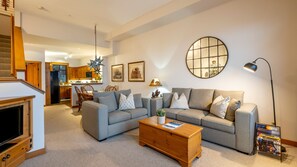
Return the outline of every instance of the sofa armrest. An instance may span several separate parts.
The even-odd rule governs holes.
[[[148,115],[149,118],[151,115],[150,103],[150,99],[148,98],[142,98],[143,107],[147,109]]]
[[[163,99],[161,98],[154,98],[152,99],[151,100],[151,112],[152,116],[155,116],[156,115],[156,111],[159,109],[163,108]]]
[[[237,150],[250,154],[253,153],[254,149],[254,144],[255,138],[254,140],[255,130],[255,123],[258,122],[258,110],[256,105],[254,104],[248,103],[244,103],[235,113],[235,118],[236,138],[236,146]]]
[[[94,137],[99,140],[99,141],[107,138],[108,136],[108,107],[105,105],[92,101],[84,101],[82,104],[82,126],[84,130]]]

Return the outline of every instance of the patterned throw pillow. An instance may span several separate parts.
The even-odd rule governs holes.
[[[241,101],[239,100],[237,100],[233,98],[233,100],[232,98],[227,109],[226,115],[225,118],[226,119],[233,122],[235,121],[235,111],[239,108],[241,107]]]
[[[122,94],[120,94],[119,105],[119,110],[122,110],[135,109],[134,98],[133,99],[133,95],[132,93],[130,94],[127,96],[126,96]]]
[[[184,93],[181,94],[179,98],[178,95],[175,91],[175,93],[173,95],[171,103],[170,108],[183,109],[189,109],[188,102],[186,97]]]
[[[230,101],[230,97],[229,96],[225,98],[224,99],[221,95],[217,97],[213,102],[210,109],[210,113],[211,113],[221,118],[225,118],[226,112]]]

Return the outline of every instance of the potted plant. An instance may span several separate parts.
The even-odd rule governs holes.
[[[158,124],[165,124],[165,114],[166,116],[165,111],[164,109],[158,109],[156,113],[157,117],[157,120]]]

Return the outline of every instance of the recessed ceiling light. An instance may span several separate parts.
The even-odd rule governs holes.
[[[69,53],[63,52],[47,51],[46,49],[45,54],[45,56],[67,56],[68,54]]]

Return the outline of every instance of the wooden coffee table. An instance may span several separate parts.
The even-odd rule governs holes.
[[[178,160],[181,166],[191,166],[192,162],[196,157],[200,157],[202,149],[201,148],[201,132],[203,128],[201,127],[185,123],[178,127],[172,130],[167,128],[164,128],[162,124],[157,124],[157,117],[156,116],[148,118],[139,121],[139,144],[142,146],[147,145],[177,160]],[[166,123],[174,121],[176,120],[166,119]]]

